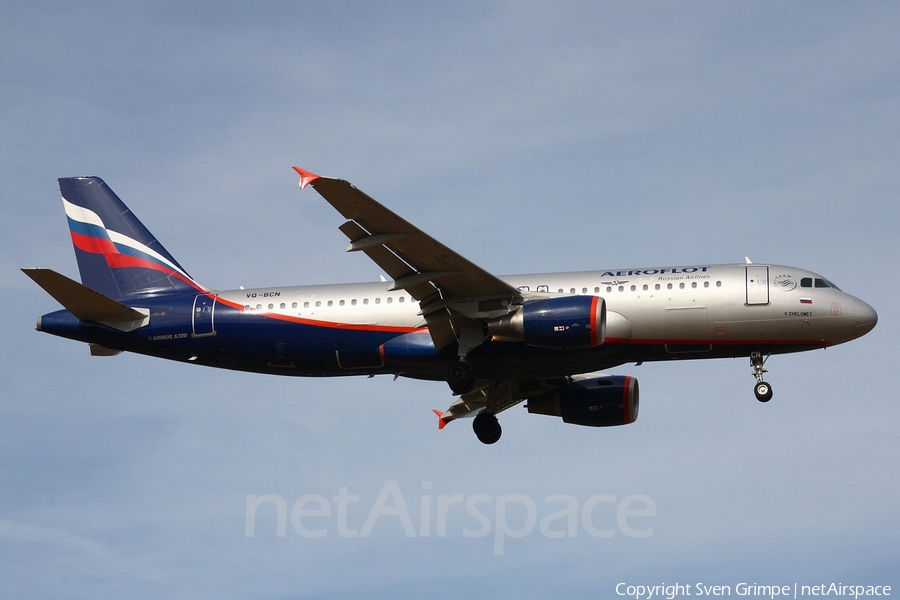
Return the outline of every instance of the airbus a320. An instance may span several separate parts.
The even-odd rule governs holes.
[[[58,179],[82,283],[44,267],[22,270],[65,307],[37,318],[37,330],[90,344],[91,355],[110,356],[126,351],[201,365],[259,373],[298,376],[388,375],[446,382],[455,398],[446,410],[435,410],[440,428],[461,417],[474,417],[473,430],[480,441],[491,445],[502,436],[497,414],[524,401],[529,412],[560,417],[567,423],[598,427],[631,424],[639,414],[639,386],[635,376],[599,373],[628,363],[749,356],[758,401],[769,402],[773,389],[763,378],[770,355],[826,348],[858,338],[876,326],[877,314],[869,304],[844,292],[821,275],[799,268],[767,264],[710,264],[503,276],[494,276],[415,227],[344,180],[320,176],[295,166],[302,189],[310,185],[347,220],[338,228],[350,241],[347,251],[367,254],[392,280],[388,282],[217,290],[199,284],[176,260],[99,177],[75,177]]]

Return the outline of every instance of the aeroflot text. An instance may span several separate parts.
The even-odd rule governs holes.
[[[685,596],[731,596],[733,591],[735,596],[779,598],[794,598],[818,596],[837,596],[854,598],[891,595],[891,586],[855,585],[846,585],[839,583],[812,585],[802,585],[795,583],[791,585],[764,585],[743,582],[735,585],[709,585],[700,582],[693,584],[630,585],[620,582],[615,588],[617,595],[630,597],[636,600],[652,600],[656,598],[670,600]]]
[[[650,497],[640,494],[629,495],[619,501],[611,494],[596,494],[580,504],[574,496],[566,494],[553,494],[545,496],[540,521],[538,503],[525,494],[492,495],[488,494],[474,494],[464,498],[461,494],[431,494],[432,484],[428,481],[422,482],[422,493],[414,505],[419,507],[419,523],[416,529],[398,482],[389,480],[384,485],[364,521],[353,518],[351,505],[359,504],[360,495],[349,493],[349,488],[341,487],[331,499],[318,494],[307,494],[299,497],[290,509],[290,521],[295,533],[306,538],[319,538],[327,536],[334,529],[341,538],[367,538],[380,521],[382,530],[401,528],[406,537],[432,537],[447,537],[448,531],[459,530],[465,538],[482,538],[494,534],[493,554],[503,555],[507,538],[524,538],[537,529],[546,538],[577,537],[579,526],[590,537],[611,538],[616,535],[614,524],[620,533],[631,538],[648,538],[653,532],[646,518],[656,517],[656,504]],[[282,496],[275,494],[246,496],[245,537],[255,537],[258,511],[266,523],[270,522],[273,506],[275,511],[275,536],[287,536],[288,503]],[[360,529],[352,528],[361,521]]]

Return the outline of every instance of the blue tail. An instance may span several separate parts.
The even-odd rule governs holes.
[[[203,287],[197,284],[116,195],[102,179],[95,177],[59,178],[60,189],[83,285],[112,298],[117,299],[132,295],[203,291]]]

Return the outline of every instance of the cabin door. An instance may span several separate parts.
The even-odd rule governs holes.
[[[769,283],[768,266],[746,266],[746,305],[765,305],[769,304]]]
[[[198,337],[215,335],[214,316],[214,312],[217,296],[211,297],[205,294],[198,294],[195,298],[192,313],[192,337]]]

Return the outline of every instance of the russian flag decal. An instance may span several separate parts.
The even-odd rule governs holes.
[[[800,303],[803,304],[811,304],[813,303],[811,298],[800,298]]]

